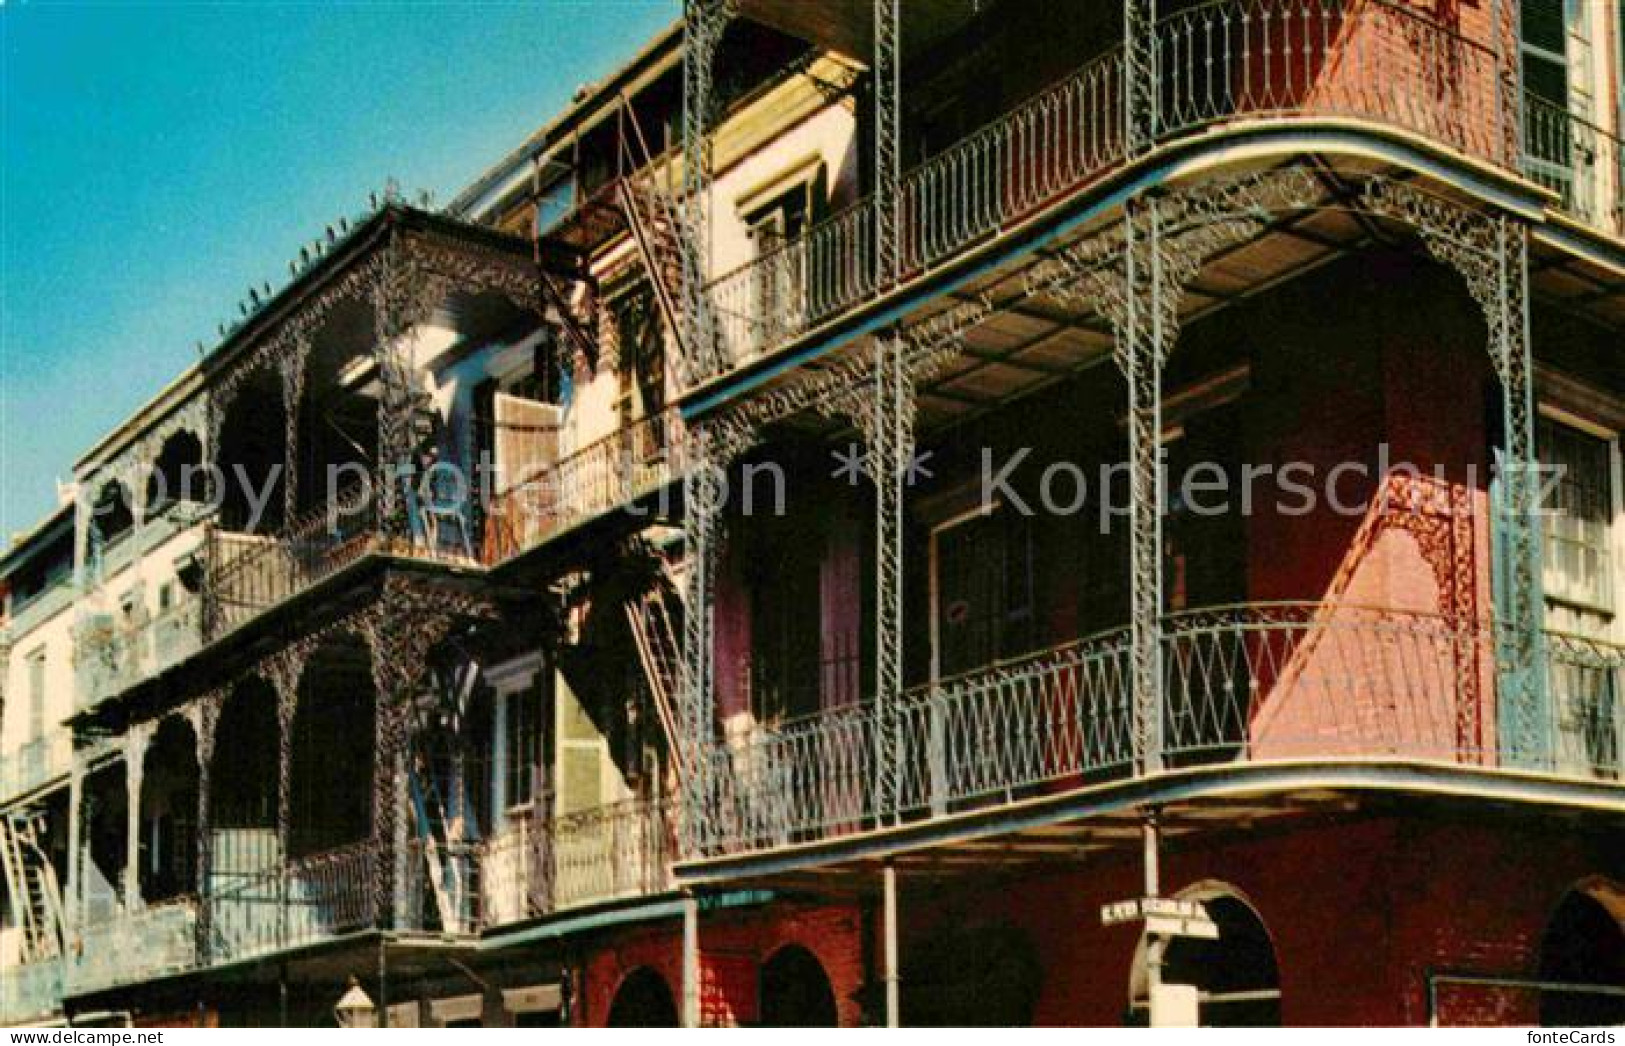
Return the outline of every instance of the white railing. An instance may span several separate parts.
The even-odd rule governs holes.
[[[523,814],[483,844],[481,854],[482,909],[484,925],[491,927],[599,903],[656,894],[670,888],[669,863],[676,852],[671,800],[635,799],[563,815],[550,820]]]

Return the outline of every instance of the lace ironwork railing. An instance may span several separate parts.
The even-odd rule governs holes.
[[[320,942],[375,926],[375,896],[373,892],[374,843],[367,841],[303,857],[249,874],[218,877],[220,888],[208,896],[211,963],[218,964]]]
[[[120,909],[111,918],[85,925],[80,930],[78,947],[67,971],[67,989],[70,994],[84,994],[188,971],[197,967],[196,934],[198,901],[184,896],[129,912]]]
[[[135,623],[115,623],[111,615],[98,615],[81,622],[76,629],[74,653],[76,697],[80,707],[87,707],[117,694],[155,675],[195,652],[202,642],[202,601],[196,596],[186,594],[155,616]]]
[[[636,421],[565,456],[546,469],[524,479],[497,499],[486,521],[485,559],[489,563],[501,562],[579,524],[648,495],[680,478],[683,470],[683,431],[680,416],[673,408]]]
[[[1559,195],[1561,209],[1578,221],[1620,235],[1625,235],[1625,154],[1620,137],[1579,116],[1534,95],[1526,93],[1524,101],[1525,154],[1523,162],[1524,174],[1531,180]]]
[[[1585,779],[1618,779],[1625,740],[1625,648],[1552,633],[1543,643],[1549,756],[1531,767],[1528,754],[1539,746],[1498,727],[1496,699],[1501,681],[1528,668],[1506,664],[1492,624],[1414,612],[1333,604],[1256,604],[1171,615],[1163,622],[1161,766],[1174,769],[1217,763],[1293,760],[1400,759],[1476,767],[1530,769]],[[880,825],[996,805],[1051,791],[1130,777],[1136,772],[1127,630],[1119,630],[1007,661],[904,694],[889,737],[872,703],[848,706],[710,744],[708,759],[712,782],[699,823],[701,845],[709,854],[748,851],[872,829]],[[876,760],[894,759],[899,783],[895,809],[877,809]]]
[[[378,500],[364,483],[350,488],[289,524],[274,536],[236,533],[211,525],[204,541],[209,611],[208,639],[217,639],[269,609],[282,604],[371,554],[469,564],[474,563],[474,549],[461,547],[428,525],[429,515],[414,498],[410,534],[391,535],[381,525]]]
[[[1192,138],[1218,125],[1254,120],[1341,119],[1386,125],[1508,169],[1516,168],[1519,111],[1492,46],[1413,8],[1384,0],[1212,0],[1167,15],[1151,27],[1156,115],[1150,124],[1154,145]],[[711,280],[706,289],[721,326],[722,365],[733,367],[771,353],[868,301],[879,291],[873,234],[878,207],[894,208],[900,240],[900,280],[908,282],[1090,185],[1128,159],[1124,78],[1133,75],[1118,46],[1095,57],[1071,74],[902,176],[894,200],[863,199],[815,225],[795,240]],[[1531,154],[1552,154],[1555,135],[1531,124]],[[1598,137],[1576,128],[1572,138]]]
[[[550,820],[523,814],[486,842],[481,855],[484,920],[489,927],[600,903],[655,894],[670,888],[669,863],[676,854],[672,800],[662,799],[635,799],[569,813]]]
[[[415,839],[409,840],[405,850],[406,874],[398,885],[399,896],[395,924],[397,930],[427,932],[450,936],[475,934],[481,925],[480,850],[476,843]]]

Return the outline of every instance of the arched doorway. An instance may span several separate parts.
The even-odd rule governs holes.
[[[292,858],[300,858],[368,839],[371,834],[375,699],[370,655],[366,644],[355,636],[338,636],[311,653],[300,677],[291,738],[289,851]]]
[[[222,416],[214,460],[224,489],[218,491],[220,527],[238,533],[273,534],[282,530],[284,505],[283,482],[286,472],[286,408],[281,377],[271,368],[261,368],[243,382],[232,396]]]
[[[144,517],[154,520],[177,503],[205,503],[209,496],[207,477],[202,471],[202,444],[198,436],[189,431],[181,430],[168,437],[163,444],[147,477],[144,499]]]
[[[1620,915],[1625,912],[1625,893],[1607,883],[1570,889],[1553,913],[1541,942],[1540,979],[1545,984],[1586,985],[1625,988],[1625,934]],[[1540,1018],[1543,1026],[1581,1027],[1625,1024],[1625,996],[1552,989],[1540,993]]]
[[[677,1027],[679,1022],[672,994],[665,981],[657,972],[648,967],[640,967],[624,978],[613,999],[606,1022],[607,1027],[649,1027],[668,1028]]]
[[[196,891],[197,823],[199,778],[195,736],[189,721],[173,715],[162,721],[145,754],[140,798],[139,885],[142,898],[150,904]]]
[[[217,726],[210,781],[212,790],[210,819],[212,836],[211,890],[216,893],[228,887],[229,881],[252,875],[280,863],[276,829],[278,762],[277,694],[271,684],[259,677],[249,677],[236,684],[222,707]]]
[[[1163,984],[1196,986],[1199,994],[1199,1024],[1205,1027],[1275,1027],[1281,1024],[1279,975],[1273,945],[1263,921],[1251,905],[1228,887],[1197,887],[1180,894],[1182,899],[1201,901],[1218,930],[1217,939],[1175,938],[1166,951],[1162,971]],[[1133,969],[1129,1024],[1146,1024],[1149,1019],[1145,943],[1142,938]]]
[[[816,957],[805,948],[798,945],[788,945],[778,950],[762,967],[760,979],[760,1002],[761,1024],[770,1027],[837,1027],[838,1017],[835,995],[824,969]]]

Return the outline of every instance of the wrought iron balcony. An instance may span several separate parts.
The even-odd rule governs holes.
[[[86,615],[76,626],[74,652],[76,696],[81,709],[113,696],[163,671],[196,651],[202,643],[202,602],[198,597],[185,593],[175,602],[155,616],[135,621],[119,620],[107,613]]]
[[[0,760],[0,800],[21,795],[53,780],[66,777],[72,762],[72,742],[66,732],[59,731],[51,736],[32,739]]]
[[[637,799],[562,815],[552,819],[526,813],[484,843],[480,857],[483,923],[490,928],[600,903],[657,894],[670,888],[669,863],[675,855],[673,805],[665,797],[655,800]]]
[[[1405,760],[1478,768],[1532,770],[1578,779],[1618,780],[1625,734],[1625,648],[1553,633],[1543,643],[1548,745],[1497,727],[1496,694],[1505,666],[1493,627],[1411,612],[1322,604],[1261,604],[1174,615],[1163,622],[1161,765],[1166,768],[1286,761]],[[1023,797],[1133,778],[1146,772],[1135,757],[1129,633],[1118,629],[909,691],[886,720],[872,703],[853,705],[711,745],[707,757],[711,791],[697,828],[705,854],[749,852],[1004,804]],[[876,760],[894,751],[898,787],[894,808],[879,809]]]
[[[1523,168],[1527,178],[1559,195],[1561,209],[1576,221],[1625,237],[1625,150],[1620,137],[1577,115],[1531,94],[1525,96],[1524,122],[1525,144]]]
[[[1385,126],[1527,176],[1561,194],[1563,208],[1579,220],[1620,234],[1620,140],[1593,125],[1532,99],[1520,100],[1490,47],[1411,8],[1384,0],[1214,0],[1165,16],[1152,29],[1151,65],[1156,112],[1149,145],[1168,145],[1200,136],[1217,127],[1288,121],[1352,121]],[[718,322],[721,354],[732,367],[772,354],[893,287],[919,280],[940,266],[1066,200],[1123,166],[1130,157],[1125,100],[1125,78],[1135,74],[1120,45],[1097,56],[1062,80],[902,176],[893,197],[864,199],[816,223],[800,237],[712,280],[706,289]],[[881,208],[891,211],[899,237],[899,272],[878,272],[875,233]],[[1520,118],[1528,139],[1522,156],[1517,143]]]
[[[392,533],[383,524],[376,499],[365,485],[359,485],[292,522],[275,535],[238,534],[210,524],[204,539],[206,617],[204,627],[207,640],[217,640],[259,615],[290,600],[368,556],[383,555],[471,566],[477,564],[476,550],[466,543],[467,529],[436,526],[432,513],[409,511],[409,533]],[[466,509],[460,505],[446,512],[467,519]]]
[[[197,967],[196,934],[198,907],[196,898],[186,897],[173,899],[132,911],[116,910],[111,917],[82,925],[66,973],[66,992],[70,995],[82,995],[192,970]]]
[[[60,1012],[63,986],[63,962],[59,959],[6,967],[0,973],[0,1024],[17,1025],[46,1019]]]
[[[510,488],[495,498],[486,522],[484,557],[489,564],[507,560],[591,519],[649,495],[680,478],[683,470],[683,427],[678,411],[671,409],[641,419],[558,460],[535,475],[522,477]]]
[[[250,873],[216,872],[204,901],[208,927],[207,962],[218,965],[320,943],[371,928],[377,924],[373,876],[377,858],[376,845],[369,840],[272,865]]]

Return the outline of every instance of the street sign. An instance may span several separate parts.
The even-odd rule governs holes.
[[[1102,925],[1109,926],[1130,922],[1143,921],[1147,932],[1157,935],[1217,939],[1218,929],[1200,902],[1173,898],[1144,897],[1109,903],[1101,907]]]

